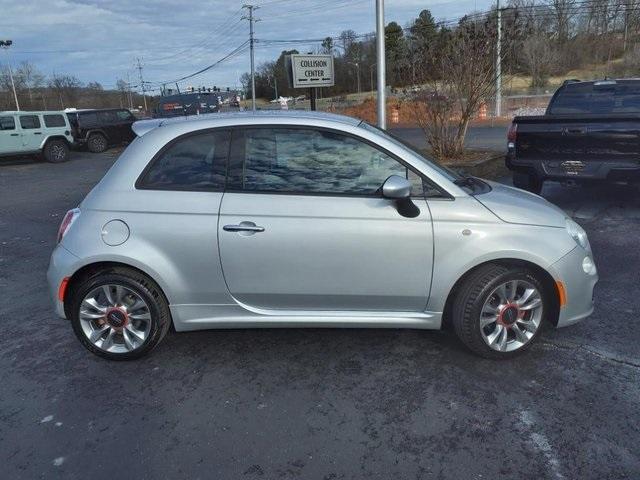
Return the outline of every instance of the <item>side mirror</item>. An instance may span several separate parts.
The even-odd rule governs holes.
[[[410,199],[411,189],[411,183],[407,179],[397,175],[391,175],[384,183],[382,187],[382,194],[385,198],[397,200],[406,199]]]

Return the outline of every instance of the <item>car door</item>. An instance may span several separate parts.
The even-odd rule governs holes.
[[[42,127],[39,115],[29,114],[25,115],[19,115],[19,121],[22,132],[21,131],[22,146],[25,151],[35,151],[39,150],[42,143],[43,137]]]
[[[22,150],[22,141],[20,133],[16,126],[15,117],[12,115],[0,115],[0,154],[7,154],[19,152]]]
[[[379,192],[384,181],[391,175],[408,175],[407,167],[397,159],[361,139],[335,131],[306,128],[257,127],[234,130],[227,188],[220,209],[218,236],[223,273],[230,292],[237,301],[251,307],[279,310],[354,311],[424,311],[427,302],[431,279],[433,248],[431,217],[424,196],[413,198],[420,211],[416,218],[408,218],[401,215],[392,200],[383,198]]]
[[[135,135],[131,127],[131,126],[135,119],[131,113],[127,110],[118,110],[115,112],[118,120],[118,126],[120,134],[120,142],[130,142],[134,139]]]

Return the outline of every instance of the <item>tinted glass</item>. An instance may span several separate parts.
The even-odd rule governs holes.
[[[84,125],[95,125],[97,122],[97,114],[94,112],[91,112],[87,113],[82,113],[78,115],[78,119],[81,124]]]
[[[40,128],[40,121],[38,115],[21,115],[20,118],[20,122],[22,129],[35,129]]]
[[[5,117],[0,117],[0,130],[14,130],[15,128],[15,121],[13,117],[9,116],[3,116]]]
[[[108,123],[115,122],[117,117],[116,116],[115,112],[111,111],[104,111],[102,112],[97,112],[97,117],[99,122],[102,123]]]
[[[120,110],[116,112],[117,118],[120,120],[133,120],[134,118],[132,114],[129,111],[125,110]]]
[[[142,188],[177,190],[215,190],[224,188],[226,171],[226,161],[229,149],[229,131],[219,131],[217,132],[209,132],[192,135],[179,139],[160,154],[146,173],[141,183]]]
[[[243,189],[253,191],[275,191],[279,192],[371,195],[379,193],[379,189],[387,178],[392,175],[399,175],[406,178],[407,170],[401,163],[378,149],[358,139],[337,133],[310,129],[262,128],[246,130],[243,141],[245,166],[242,182]]]
[[[46,127],[65,127],[66,125],[63,115],[57,114],[50,114],[46,115],[43,115],[44,121]]]
[[[634,83],[625,83],[596,85],[589,83],[584,84],[569,84],[559,91],[549,109],[549,113],[558,115],[567,114],[585,114],[640,113],[640,84]]]

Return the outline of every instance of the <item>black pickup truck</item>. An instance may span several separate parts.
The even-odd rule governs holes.
[[[508,134],[508,152],[506,158],[506,166],[513,171],[514,186],[539,194],[545,180],[554,180],[568,183],[594,181],[640,182],[640,79],[622,79],[618,80],[588,81],[568,80],[553,94],[544,116],[515,116]]]

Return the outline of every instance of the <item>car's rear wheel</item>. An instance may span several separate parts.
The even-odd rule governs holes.
[[[94,354],[113,360],[131,360],[143,356],[160,343],[169,329],[171,319],[167,301],[157,284],[137,271],[126,269],[111,269],[85,279],[73,289],[71,303],[71,321],[75,334],[83,345]]]
[[[106,150],[108,145],[106,137],[103,134],[95,133],[90,135],[87,141],[87,147],[90,152],[95,153],[100,153]]]
[[[513,185],[518,188],[537,194],[541,193],[544,182],[537,175],[529,173],[517,172],[513,172]]]
[[[474,352],[486,358],[500,359],[513,357],[529,348],[541,332],[546,313],[551,310],[550,300],[540,280],[531,272],[523,268],[489,264],[479,268],[466,279],[459,289],[454,300],[452,318],[455,331],[462,342]]]
[[[59,163],[67,161],[69,156],[69,148],[66,142],[59,140],[49,140],[45,146],[43,152],[44,159],[48,162],[53,163]]]

